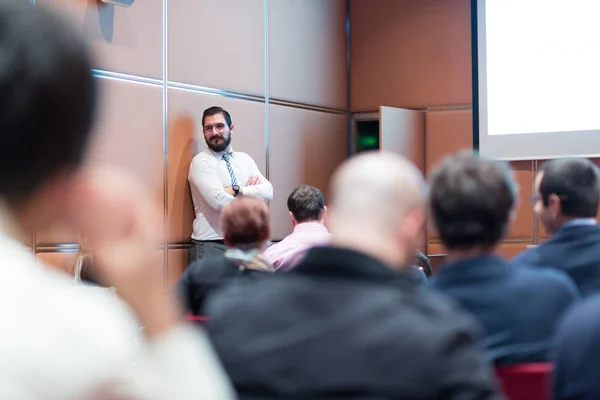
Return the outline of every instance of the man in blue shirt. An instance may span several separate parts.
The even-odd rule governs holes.
[[[584,297],[600,291],[600,228],[595,220],[598,212],[600,189],[600,174],[598,168],[589,159],[558,159],[544,163],[535,180],[534,211],[543,224],[546,232],[554,236],[549,241],[535,248],[524,251],[513,259],[513,263],[541,267],[549,267],[563,271],[568,274],[578,287]]]
[[[567,276],[557,271],[511,266],[495,252],[498,243],[505,235],[518,198],[518,189],[508,164],[482,158],[466,153],[448,158],[434,170],[431,177],[430,206],[435,226],[448,252],[447,262],[432,279],[431,286],[449,296],[474,315],[483,327],[485,349],[489,360],[499,365],[547,361],[552,337],[557,323],[565,311],[579,296],[574,285]]]

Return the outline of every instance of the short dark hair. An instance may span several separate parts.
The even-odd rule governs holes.
[[[227,126],[231,126],[232,124],[232,120],[230,115],[229,112],[222,108],[217,106],[212,106],[212,107],[205,109],[203,113],[202,122],[202,126],[204,127],[205,118],[211,116],[221,114],[224,116]]]
[[[518,194],[518,187],[512,175],[512,170],[508,163],[484,158],[471,153],[462,152],[447,158],[432,171],[429,199],[431,211],[436,228],[445,246],[449,249],[467,249],[476,246],[493,247],[505,234],[510,220],[511,212],[516,202]]]
[[[598,210],[600,198],[600,188],[599,169],[594,163],[587,159],[581,158],[569,158],[567,159],[558,159],[549,161],[543,164],[541,170],[543,173],[540,183],[539,190],[544,206],[548,205],[549,196],[553,194],[557,195],[560,200],[562,214],[567,217],[581,218],[596,217]]]
[[[0,193],[10,203],[16,204],[32,195],[38,186],[50,178],[56,171],[80,166],[89,137],[94,115],[96,90],[87,48],[82,38],[67,20],[41,6],[32,6],[21,0],[5,0],[0,2]]]
[[[319,189],[308,185],[301,185],[292,191],[288,198],[287,203],[288,209],[299,223],[310,221],[316,221],[322,218],[325,205],[324,197]]]

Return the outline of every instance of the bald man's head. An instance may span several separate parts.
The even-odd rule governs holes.
[[[402,247],[402,253],[413,254],[422,236],[425,218],[425,183],[422,174],[411,162],[396,154],[384,152],[372,152],[355,156],[343,164],[334,175],[332,183],[332,198],[328,223],[334,242],[343,242],[347,245],[353,245],[349,241],[376,241],[382,243],[387,243],[389,247],[395,246],[397,250]]]

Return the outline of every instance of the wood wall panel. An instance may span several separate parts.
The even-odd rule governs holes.
[[[334,170],[347,158],[346,116],[341,114],[334,114],[274,105],[270,105],[270,162],[269,166],[270,180],[274,187],[274,198],[270,208],[271,234],[273,239],[281,239],[290,233],[292,228],[287,207],[287,198],[294,188],[302,184],[312,185],[318,188],[323,192],[326,202],[328,201],[329,185],[330,178]]]
[[[168,173],[168,217],[169,233],[168,238],[169,242],[186,242],[190,240],[192,232],[192,225],[195,215],[188,180],[189,169],[196,149],[196,125],[193,117],[186,114],[172,116],[169,121]]]
[[[94,67],[105,70],[160,79],[162,74],[163,38],[162,30],[163,6],[163,0],[148,0],[136,1],[134,6],[128,8],[120,7],[104,3],[98,0],[36,0],[36,5],[48,5],[56,7],[69,16],[71,20],[81,31],[92,45],[95,54]]]
[[[431,255],[440,254],[444,254],[448,253],[444,245],[439,242],[434,242],[432,243],[428,243],[427,248],[427,254]]]
[[[121,167],[141,180],[156,200],[158,209],[162,212],[164,208],[164,167],[162,113],[162,89],[159,87],[112,79],[98,78],[100,92],[98,120],[89,146],[87,162],[90,166],[107,165]],[[62,226],[57,226],[47,231],[35,233],[37,244],[64,243],[78,243],[77,234]]]
[[[78,252],[72,251],[68,252],[49,252],[37,253],[36,256],[37,259],[46,266],[63,272],[71,276],[74,276],[74,271],[78,256]]]
[[[473,146],[472,137],[472,110],[448,110],[446,111],[428,111],[426,114],[426,136],[425,140],[426,166],[426,171],[428,175],[432,168],[447,155],[452,154],[464,149],[470,150]]]
[[[60,243],[62,244],[67,243],[73,244],[79,242],[78,234],[68,227],[66,224],[60,221],[54,225],[45,230],[41,230],[36,233],[35,237],[37,246],[52,245]]]
[[[79,252],[70,250],[68,251],[39,252],[35,255],[37,260],[45,266],[61,271],[70,276],[74,277],[74,272]],[[158,249],[151,252],[152,259],[149,267],[162,269],[164,264],[163,262],[164,254],[164,250]]]
[[[506,259],[511,259],[519,253],[527,249],[527,246],[533,244],[533,242],[528,243],[501,243],[498,247],[496,252],[500,255]]]
[[[272,98],[339,109],[346,109],[346,0],[276,0],[269,3],[269,94]]]
[[[451,111],[430,111],[426,113],[425,134],[425,164],[426,174],[429,175],[432,169],[446,156],[465,149],[472,149],[472,110],[453,110]],[[439,238],[435,229],[431,223],[426,233],[429,239]]]
[[[519,199],[517,205],[516,213],[506,238],[522,239],[525,240],[532,240],[534,234],[533,229],[534,224],[533,209],[531,201],[533,193],[532,187],[533,183],[533,161],[519,161],[510,163],[514,171],[515,180],[519,186]]]
[[[169,249],[167,259],[168,270],[167,277],[167,287],[172,288],[176,283],[180,276],[187,266],[188,264],[188,249]]]
[[[352,0],[350,12],[351,26],[350,34],[351,80],[351,111],[374,111],[380,105],[411,108],[424,108],[435,105],[471,104],[471,57],[470,0]]]
[[[176,0],[168,2],[168,80],[256,95],[265,95],[265,0]]]

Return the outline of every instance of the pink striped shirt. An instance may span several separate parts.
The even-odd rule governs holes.
[[[329,244],[330,240],[330,234],[325,226],[318,222],[304,222],[296,225],[292,233],[279,242],[269,247],[264,253],[267,260],[272,264],[275,269],[284,271],[292,268],[300,262],[309,248],[316,246]]]

